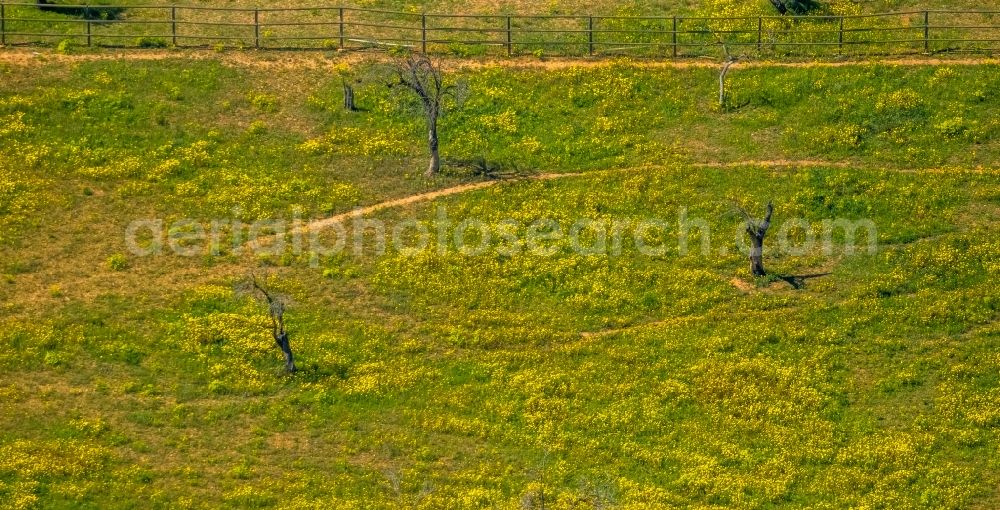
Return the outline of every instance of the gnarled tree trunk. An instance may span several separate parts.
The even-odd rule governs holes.
[[[763,265],[762,257],[763,249],[763,235],[758,236],[750,232],[751,246],[749,257],[751,268],[751,272],[755,277],[766,276],[766,271]]]
[[[744,216],[746,223],[746,231],[751,241],[751,247],[749,253],[749,257],[751,272],[755,277],[761,277],[767,274],[763,264],[763,241],[770,226],[773,213],[773,203],[769,202],[767,206],[765,217],[762,221],[757,221],[741,208],[740,211]]]
[[[719,107],[720,111],[725,112],[726,110],[726,85],[725,81],[730,68],[733,65],[737,62],[737,59],[732,57],[728,57],[720,72],[719,79]]]
[[[440,169],[441,164],[439,150],[439,143],[437,127],[437,121],[436,116],[428,118],[429,125],[428,128],[428,143],[430,155],[430,160],[426,176],[430,177],[436,174]]]
[[[286,369],[289,372],[295,372],[297,369],[294,363],[294,357],[291,349],[288,334],[284,331],[279,332],[275,332],[273,336],[284,356]]]
[[[343,81],[344,103],[344,108],[349,111],[356,111],[357,109],[355,104],[354,95],[354,90],[352,85],[345,80]]]

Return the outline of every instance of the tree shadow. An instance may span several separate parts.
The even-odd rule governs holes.
[[[126,8],[116,6],[84,5],[61,5],[51,0],[38,0],[35,5],[39,10],[53,12],[60,14],[79,17],[90,20],[107,20],[112,21],[122,19]],[[71,2],[77,4],[82,2]]]
[[[458,170],[465,173],[470,176],[490,180],[516,179],[534,175],[536,172],[532,170],[521,168],[516,165],[488,160],[483,156],[476,158],[465,159],[459,158],[446,158],[443,162],[446,168],[452,171]]]
[[[773,275],[777,279],[785,282],[795,289],[800,289],[805,287],[807,280],[813,279],[830,275],[832,274],[830,271],[825,273],[819,273],[799,275]]]

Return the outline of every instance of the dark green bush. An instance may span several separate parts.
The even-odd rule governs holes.
[[[111,20],[120,19],[126,8],[111,6],[111,1],[86,2],[91,5],[81,6],[82,0],[37,0],[37,5],[40,10],[88,19],[99,20]]]
[[[140,48],[166,48],[169,44],[164,40],[159,38],[149,37],[138,37],[135,41],[135,45]]]

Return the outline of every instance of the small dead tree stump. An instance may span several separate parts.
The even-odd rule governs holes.
[[[356,104],[355,106],[354,90],[353,86],[350,82],[345,79],[343,83],[344,108],[348,111],[352,112],[357,111]]]

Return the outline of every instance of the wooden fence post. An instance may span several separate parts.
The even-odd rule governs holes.
[[[925,52],[929,52],[929,28],[930,30],[929,22],[929,11],[925,10],[923,13],[924,23],[924,35],[923,33],[924,41],[924,48]]]
[[[177,23],[176,6],[171,6],[170,9],[171,29],[172,43],[173,47],[177,47]]]
[[[838,54],[843,54],[844,36],[844,17],[840,15],[839,20],[838,47]]]
[[[678,20],[677,16],[673,16],[672,23],[672,55],[675,59],[678,55],[678,35],[677,31],[678,27]]]
[[[757,39],[757,50],[759,54],[762,50],[762,16],[758,16]]]
[[[84,16],[86,23],[86,29],[87,45],[88,47],[92,46],[92,26],[91,19],[89,3],[84,6]]]
[[[588,41],[589,55],[593,56],[595,52],[594,49],[594,17],[589,15],[588,20]]]
[[[0,0],[0,45],[6,45],[6,44],[5,7],[4,3]]]
[[[259,9],[255,8],[254,11],[254,32],[255,48],[258,49],[260,48],[260,34],[259,13]]]
[[[340,6],[339,11],[339,49],[343,50],[345,46],[345,36],[344,13],[344,8]]]
[[[421,27],[422,33],[421,37],[422,49],[422,53],[427,54],[427,15],[424,13],[421,18]]]
[[[510,15],[506,15],[506,44],[507,54],[510,58],[513,54],[512,39],[512,20]]]

